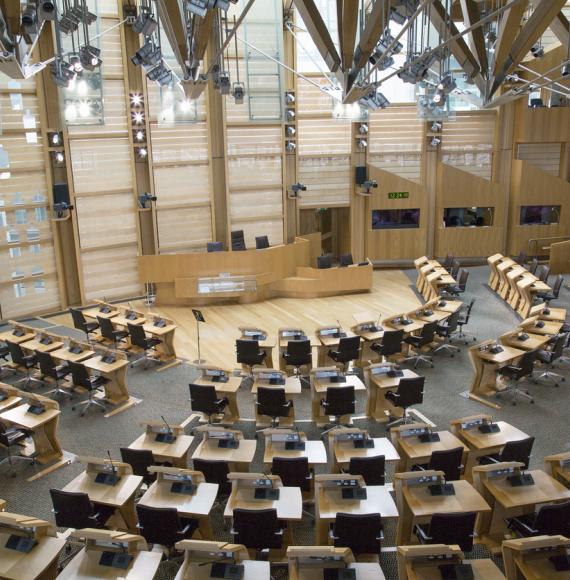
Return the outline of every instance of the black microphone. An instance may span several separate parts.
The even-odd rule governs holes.
[[[165,424],[168,430],[168,434],[171,435],[173,434],[173,432],[171,428],[163,416],[161,414],[161,418]]]
[[[112,468],[113,473],[115,474],[117,473],[117,469],[112,460],[112,458],[109,450],[107,450],[108,457]]]

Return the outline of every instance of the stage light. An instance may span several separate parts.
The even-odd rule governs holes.
[[[152,35],[156,30],[158,26],[158,23],[150,9],[146,7],[142,7],[139,15],[136,19],[132,27],[132,28],[135,33],[142,34],[146,36]]]
[[[76,73],[82,72],[83,70],[83,66],[80,59],[79,55],[75,54],[71,54],[69,57],[69,64],[71,69]]]
[[[235,104],[239,105],[244,103],[245,91],[245,85],[240,82],[235,82],[233,85],[232,94]]]
[[[359,125],[358,129],[358,133],[362,135],[364,135],[368,134],[369,130],[368,125],[365,123],[363,123]]]
[[[81,64],[85,70],[93,71],[97,67],[101,65],[102,61],[99,56],[101,52],[99,48],[89,45],[87,45],[80,48],[79,53],[80,60]]]
[[[538,42],[531,47],[530,51],[534,58],[542,58],[544,55],[544,49],[541,44]]]
[[[55,4],[52,0],[45,0],[40,3],[40,18],[43,20],[54,20],[56,15]]]
[[[362,138],[359,138],[357,142],[357,147],[360,149],[366,149],[368,145],[367,140]]]
[[[141,147],[139,148],[138,149],[138,153],[139,157],[143,159],[146,158],[148,153],[146,148],[145,147]]]
[[[438,147],[441,143],[442,141],[440,138],[436,137],[432,137],[432,138],[430,141],[430,145],[434,147]]]
[[[58,151],[59,152],[55,152],[54,157],[56,163],[60,165],[62,165],[65,161],[65,157],[63,153]]]
[[[287,91],[285,94],[285,99],[287,104],[290,105],[294,103],[296,99],[295,100],[295,96],[293,92]]]
[[[561,75],[564,77],[566,77],[570,75],[570,63],[565,63],[562,67],[561,71]]]
[[[137,107],[141,106],[143,102],[143,98],[141,94],[137,93],[133,93],[130,97],[132,107]]]
[[[293,122],[295,119],[295,111],[291,109],[288,109],[286,112],[286,118],[288,122]]]
[[[37,27],[38,18],[37,17],[37,10],[36,5],[32,3],[28,3],[25,7],[22,16],[21,20],[22,24],[26,29],[30,30],[35,27]]]
[[[51,72],[55,82],[57,86],[64,88],[69,87],[71,81],[75,80],[76,76],[76,72],[70,67],[70,63],[65,62],[61,58],[57,58],[51,65]]]
[[[143,131],[141,130],[137,130],[135,134],[135,137],[136,141],[141,142],[143,142],[145,139],[145,135]]]
[[[286,143],[285,148],[287,152],[294,152],[296,148],[296,143],[293,141],[286,141]]]
[[[144,121],[144,114],[141,112],[133,112],[132,115],[133,122],[138,125],[142,124]]]

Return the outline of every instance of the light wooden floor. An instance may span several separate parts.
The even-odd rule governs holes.
[[[372,318],[385,318],[398,313],[414,309],[420,303],[409,285],[410,281],[403,272],[395,270],[374,271],[374,284],[372,292],[317,299],[300,299],[278,298],[247,305],[234,304],[200,308],[207,322],[200,325],[201,343],[201,357],[209,363],[229,369],[236,368],[235,351],[235,339],[239,337],[238,327],[243,326],[259,327],[268,332],[270,336],[276,336],[278,328],[288,326],[300,326],[308,335],[314,333],[315,328],[328,324],[335,324],[338,319],[346,330],[356,322],[352,315],[368,311]],[[175,338],[175,345],[178,356],[190,360],[197,358],[196,337],[196,324],[190,307],[166,306],[155,306],[152,311],[174,320],[178,326]],[[64,324],[71,325],[70,315],[49,319]],[[142,303],[132,303],[133,307],[142,310],[146,309]]]

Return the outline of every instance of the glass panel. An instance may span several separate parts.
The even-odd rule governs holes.
[[[19,232],[15,231],[7,231],[6,234],[7,242],[10,243],[16,243],[20,241],[20,239]]]
[[[14,214],[15,218],[15,223],[19,225],[21,225],[27,223],[27,212],[24,208],[20,210],[15,210]]]
[[[443,227],[487,227],[493,225],[493,217],[494,207],[471,207],[469,208],[445,208],[443,218]]]
[[[31,274],[32,276],[36,276],[40,275],[44,273],[43,267],[38,265],[34,265],[31,269]]]
[[[29,246],[29,252],[32,254],[39,254],[41,250],[41,245],[39,244],[33,244]]]
[[[520,217],[520,225],[543,225],[558,224],[560,221],[560,216],[561,206],[521,206]]]
[[[32,228],[34,227],[30,228],[27,228],[27,240],[30,241],[35,241],[40,239],[40,233],[38,228]]]
[[[9,248],[9,254],[11,258],[14,258],[21,257],[22,253],[21,252],[21,247],[11,247],[13,248]]]
[[[46,290],[46,285],[44,280],[37,280],[35,281],[34,282],[34,289],[36,294],[40,294],[45,292]]]
[[[17,298],[21,298],[25,296],[26,294],[26,287],[24,283],[17,283],[13,285],[15,295]]]
[[[416,208],[412,209],[378,210],[372,210],[372,229],[396,229],[419,228],[420,212],[420,208]]]
[[[7,225],[7,215],[5,211],[0,211],[0,227],[6,227]]]
[[[47,210],[44,206],[40,208],[35,208],[35,217],[37,223],[47,221]]]
[[[24,271],[20,270],[14,270],[13,272],[12,270],[11,276],[12,280],[14,280],[24,278],[25,274]]]

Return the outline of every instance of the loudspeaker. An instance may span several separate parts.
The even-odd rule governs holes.
[[[69,190],[67,183],[58,183],[53,185],[53,198],[54,204],[63,203],[67,204],[69,207],[70,203]]]
[[[356,166],[355,169],[355,183],[358,185],[362,185],[367,179],[367,170],[366,166]]]

